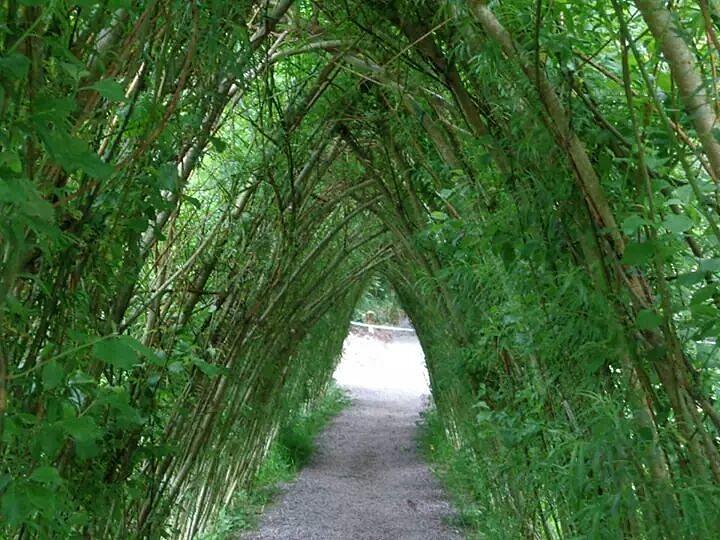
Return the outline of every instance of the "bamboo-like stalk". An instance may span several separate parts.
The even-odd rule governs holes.
[[[707,91],[705,83],[700,74],[695,56],[683,38],[684,31],[663,3],[655,0],[637,0],[635,4],[638,8],[661,49],[670,66],[673,77],[680,90],[684,105],[692,121],[703,149],[710,163],[715,182],[720,181],[720,143],[713,132],[716,127],[717,121],[715,110]]]

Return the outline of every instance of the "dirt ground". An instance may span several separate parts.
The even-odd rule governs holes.
[[[353,403],[332,422],[318,440],[318,450],[311,462],[263,517],[260,530],[243,536],[247,540],[420,540],[461,539],[461,535],[447,524],[453,513],[437,482],[418,453],[416,439],[419,414],[427,400],[428,386],[421,348],[415,337],[407,334],[388,340],[352,334],[347,338],[342,361],[335,375],[336,381],[350,393]]]

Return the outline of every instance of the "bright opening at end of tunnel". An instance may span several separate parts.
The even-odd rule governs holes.
[[[428,377],[423,352],[415,333],[405,332],[392,332],[389,337],[386,333],[382,336],[351,331],[344,342],[342,358],[334,374],[335,381],[343,388],[372,390],[414,396],[421,396],[430,394]]]
[[[351,390],[355,389],[370,390],[405,396],[425,396],[430,394],[429,379],[422,348],[416,334],[393,289],[383,278],[375,277],[370,282],[354,311],[349,333],[344,342],[342,356],[333,377],[339,386]]]

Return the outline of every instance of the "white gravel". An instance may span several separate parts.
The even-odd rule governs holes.
[[[350,393],[353,403],[332,422],[318,440],[318,451],[294,483],[287,487],[280,501],[266,511],[259,531],[243,536],[247,540],[423,540],[460,539],[461,535],[446,523],[452,511],[436,481],[418,454],[416,438],[419,414],[427,400],[428,384],[422,351],[415,337],[398,337],[390,341],[352,335],[346,339],[342,361],[335,374],[336,381]]]

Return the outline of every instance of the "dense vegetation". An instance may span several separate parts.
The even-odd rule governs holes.
[[[332,384],[321,397],[290,413],[280,426],[275,438],[251,482],[235,492],[227,503],[199,537],[203,540],[223,540],[237,537],[242,531],[255,528],[268,504],[274,503],[281,493],[280,484],[286,484],[292,481],[301,468],[308,464],[316,448],[316,438],[329,421],[351,402],[344,391]]]
[[[366,284],[380,274],[392,285],[418,333],[427,357],[440,432],[465,472],[465,488],[482,507],[481,534],[488,538],[717,538],[720,531],[720,434],[718,334],[720,330],[720,136],[717,125],[720,6],[717,1],[538,0],[528,1],[344,0],[6,0],[0,3],[0,446],[0,526],[9,538],[190,538],[202,533],[255,477],[283,421],[323,395],[354,308]]]

